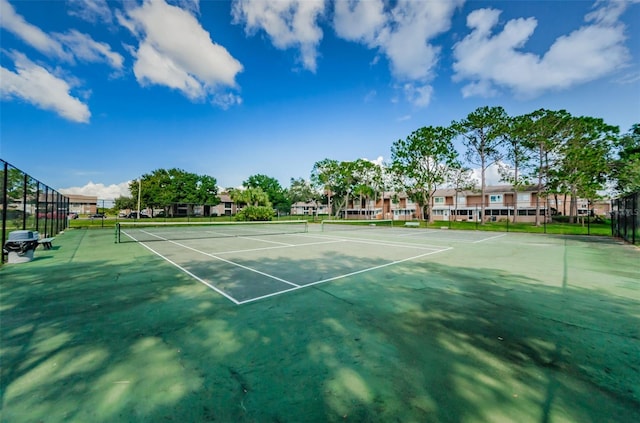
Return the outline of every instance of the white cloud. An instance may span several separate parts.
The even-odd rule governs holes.
[[[110,25],[113,21],[113,15],[106,0],[67,0],[68,6],[69,7],[68,14],[74,16],[91,23],[104,22]]]
[[[392,73],[397,80],[404,82],[404,91],[407,99],[415,105],[422,107],[429,105],[433,89],[427,84],[433,79],[434,70],[439,58],[440,48],[430,43],[432,39],[450,29],[452,16],[456,8],[462,4],[464,0],[446,1],[420,1],[400,0],[390,9],[385,11],[385,3],[381,0],[350,2],[342,1],[336,2],[333,24],[337,35],[345,39],[362,43],[369,47],[378,49],[389,60]]]
[[[203,99],[210,95],[217,96],[222,86],[236,88],[235,76],[242,71],[242,65],[223,47],[213,42],[208,32],[204,30],[195,17],[188,12],[178,7],[169,5],[162,0],[146,1],[142,6],[128,10],[127,16],[117,13],[118,22],[140,39],[138,50],[131,50],[135,57],[134,74],[141,85],[153,84],[164,85],[178,90],[192,100]]]
[[[50,72],[46,69],[32,62],[23,53],[13,52],[11,55],[14,60],[16,69],[15,73],[3,67],[0,67],[0,93],[3,99],[19,98],[45,110],[50,110],[69,120],[88,124],[91,114],[86,104],[70,94],[73,83],[60,78]]]
[[[370,103],[373,102],[377,95],[377,91],[375,89],[371,89],[365,96],[363,100],[365,104],[366,103]]]
[[[1,27],[13,33],[29,45],[48,57],[58,59],[68,63],[74,63],[76,58],[84,62],[105,62],[115,69],[121,69],[123,64],[123,57],[112,50],[108,44],[94,41],[89,35],[81,33],[73,29],[64,34],[60,33],[47,34],[39,28],[25,21],[23,17],[15,12],[12,5],[5,0],[0,0],[0,12],[2,12],[0,23]]]
[[[325,0],[284,0],[266,1],[234,0],[232,11],[234,23],[244,24],[246,34],[253,34],[260,30],[264,30],[270,38],[274,46],[280,49],[296,48],[300,50],[300,60],[304,68],[312,72],[316,71],[318,54],[317,49],[323,34],[317,22],[318,18],[323,15],[325,7]]]
[[[379,166],[383,166],[384,164],[384,160],[383,156],[379,156],[375,159],[369,161]]]
[[[334,20],[333,22],[336,33],[346,40],[362,42],[372,47],[376,47],[376,38],[378,34],[387,22],[387,18],[384,12],[384,4],[382,0],[372,0],[355,2],[345,1],[337,1],[334,6]]]
[[[218,93],[213,96],[211,103],[220,107],[226,110],[227,109],[233,106],[242,104],[242,98],[239,96],[232,93]]]
[[[417,106],[422,107],[426,107],[430,102],[431,98],[433,94],[433,87],[429,84],[420,86],[416,84],[412,83],[407,83],[402,87],[405,93],[405,97],[412,103]]]
[[[506,183],[502,181],[502,177],[500,174],[500,163],[494,163],[487,168],[485,172],[485,186],[491,186],[502,185]],[[472,178],[477,181],[479,187],[481,183],[481,168],[475,168],[471,170]]]
[[[499,92],[487,81],[476,81],[478,82],[473,82],[466,85],[462,88],[462,93],[464,98],[476,96],[479,96],[487,98],[496,96]]]
[[[200,1],[198,0],[169,0],[168,3],[173,4],[179,7],[187,10],[191,12],[195,15],[195,14],[199,14],[200,10],[199,5],[200,7]]]
[[[73,187],[58,189],[59,192],[66,195],[71,194],[92,196],[96,196],[100,199],[109,200],[113,200],[122,196],[127,197],[131,196],[129,189],[129,181],[117,184],[105,185],[101,183],[95,183],[91,181],[82,187]]]
[[[56,57],[68,61],[73,61],[73,56],[65,50],[62,44],[47,34],[39,28],[25,21],[23,17],[16,13],[12,5],[6,0],[0,0],[0,26],[20,38],[25,42],[42,53],[50,57]]]
[[[477,9],[467,16],[467,25],[472,32],[454,46],[454,81],[466,80],[470,81],[463,89],[463,96],[475,95],[490,96],[496,94],[496,87],[506,87],[521,96],[532,97],[548,90],[565,88],[599,78],[616,70],[625,64],[629,56],[627,49],[624,45],[625,37],[624,33],[625,27],[616,20],[625,8],[607,3],[604,7],[589,14],[586,19],[593,22],[555,40],[546,53],[541,56],[522,51],[537,27],[537,20],[531,17],[508,20],[500,33],[495,31],[501,11],[493,9]]]
[[[95,41],[88,35],[75,30],[71,30],[64,34],[55,34],[56,38],[72,51],[76,58],[82,61],[96,63],[105,62],[111,67],[118,70],[122,69],[124,60],[123,56],[116,52],[112,51],[110,46],[105,43]]]

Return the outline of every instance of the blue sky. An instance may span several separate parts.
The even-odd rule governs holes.
[[[390,160],[390,145],[422,126],[451,124],[481,106],[503,106],[510,115],[528,113],[539,108],[566,109],[572,114],[598,117],[626,132],[640,116],[640,1],[410,1],[240,0],[232,1],[180,0],[122,1],[86,0],[29,1],[0,0],[0,120],[0,157],[58,190],[110,198],[125,193],[126,182],[157,169],[174,167],[215,177],[221,187],[237,187],[251,175],[263,174],[276,178],[286,188],[291,178],[308,178],[314,163],[325,158],[348,161],[361,158]]]

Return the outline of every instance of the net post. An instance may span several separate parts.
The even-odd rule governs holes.
[[[114,238],[114,243],[119,243],[120,241],[120,223],[118,222],[116,222],[115,227],[115,231],[114,235],[115,239]]]

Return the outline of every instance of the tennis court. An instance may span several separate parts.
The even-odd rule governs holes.
[[[208,422],[583,422],[640,422],[640,250],[608,238],[494,233],[364,225],[357,228],[311,224],[306,227],[275,227],[265,231],[247,227],[206,226],[194,232],[214,231],[205,237],[161,227],[121,227],[117,244],[112,230],[69,230],[55,238],[52,250],[37,250],[33,262],[0,267],[0,354],[2,358],[0,385],[0,422]]]
[[[334,224],[332,228],[315,224],[310,234],[306,222],[285,222],[281,224],[268,223],[256,224],[186,224],[182,225],[140,224],[124,225],[119,236],[120,242],[131,240],[139,243],[147,249],[238,305],[297,290],[302,288],[350,277],[354,275],[425,258],[432,255],[449,251],[453,247],[429,243],[432,238],[423,233],[400,228],[393,229],[380,223],[352,222],[348,225]],[[458,240],[452,235],[435,240],[441,241],[478,242],[494,236],[479,236],[469,233]]]

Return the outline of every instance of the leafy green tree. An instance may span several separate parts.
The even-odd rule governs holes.
[[[506,121],[505,131],[502,136],[502,143],[504,147],[505,153],[499,169],[501,180],[510,184],[513,188],[512,192],[514,202],[513,207],[514,209],[513,222],[517,222],[518,210],[518,192],[529,184],[529,179],[523,174],[522,170],[528,166],[530,162],[532,153],[525,143],[529,129],[529,119],[525,116],[509,117]]]
[[[501,159],[501,154],[499,149],[501,140],[506,130],[508,121],[508,116],[502,107],[489,107],[485,106],[477,109],[468,115],[465,119],[452,123],[452,127],[456,133],[462,137],[464,146],[466,147],[465,157],[469,163],[479,167],[481,172],[481,197],[482,199],[481,210],[483,218],[482,223],[484,225],[485,207],[486,172],[487,168]]]
[[[629,132],[621,136],[615,144],[618,157],[612,164],[611,176],[614,182],[617,191],[624,194],[640,191],[640,123],[636,123],[631,128]]]
[[[311,184],[317,189],[325,192],[328,200],[327,204],[329,209],[329,214],[332,214],[333,210],[332,203],[332,197],[334,192],[340,188],[336,187],[338,183],[339,165],[338,161],[326,158],[314,164],[311,174]]]
[[[316,163],[312,172],[312,181],[315,181],[318,185],[322,185],[329,194],[329,206],[337,218],[344,207],[346,218],[348,212],[346,208],[349,202],[349,195],[353,193],[359,179],[358,169],[361,167],[361,163],[350,161],[339,162],[334,160],[327,159]],[[334,204],[330,203],[332,198],[334,199]]]
[[[476,189],[476,181],[473,177],[471,169],[459,165],[455,165],[450,168],[447,178],[447,183],[452,186],[455,192],[454,205],[454,216],[457,216],[459,194],[464,191],[472,191]]]
[[[156,208],[160,207],[170,211],[170,206],[176,204],[205,205],[215,205],[219,203],[218,190],[216,179],[206,175],[199,175],[175,168],[170,169],[158,169],[149,174],[145,174],[138,180],[130,181],[129,187],[132,197],[137,204],[139,186],[142,186],[140,198],[141,208],[146,207]]]
[[[272,205],[267,194],[261,188],[257,187],[241,189],[235,189],[230,192],[230,196],[232,200],[236,203],[240,205],[248,205],[257,207],[259,206],[272,207]]]
[[[537,180],[536,211],[535,224],[540,226],[540,199],[548,193],[550,188],[549,181],[558,160],[559,147],[567,136],[572,116],[565,110],[555,111],[544,109],[540,109],[522,117],[523,132],[522,133],[524,146],[532,151],[537,164],[530,166],[528,175],[533,179]]]
[[[267,194],[260,187],[253,187],[255,188],[237,189],[230,191],[230,197],[236,204],[244,206],[236,215],[235,219],[239,221],[260,221],[271,220],[274,215],[274,210]]]
[[[114,209],[119,210],[129,209],[132,210],[136,208],[136,201],[131,197],[119,196],[121,197],[116,198],[114,202]]]
[[[431,222],[433,218],[431,211],[433,194],[439,185],[444,183],[452,167],[459,166],[457,159],[458,155],[452,144],[452,140],[455,134],[450,128],[440,127],[424,127],[415,131],[404,140],[398,140],[392,146],[391,151],[392,159],[391,168],[400,187],[405,190],[410,197],[418,199],[423,209],[423,216]]]
[[[559,158],[557,166],[552,175],[567,188],[571,196],[570,213],[570,222],[574,223],[574,218],[578,216],[577,202],[578,198],[584,198],[592,201],[598,196],[597,192],[604,189],[611,163],[614,143],[617,139],[619,128],[605,123],[602,119],[589,117],[573,117],[568,121],[566,137],[559,148]]]
[[[297,179],[291,178],[290,183],[290,187],[288,190],[288,198],[291,204],[299,202],[308,203],[313,203],[315,207],[317,217],[318,206],[323,197],[322,192],[309,181],[302,178]]]
[[[291,203],[287,197],[286,191],[275,178],[260,174],[250,176],[247,180],[243,182],[243,186],[250,188],[259,188],[266,193],[270,201],[274,208],[281,212],[289,213],[291,207]]]
[[[359,210],[361,214],[364,205],[366,211],[370,203],[370,199],[376,197],[376,189],[375,182],[377,178],[376,176],[380,171],[379,166],[369,160],[363,159],[359,159],[353,162],[354,184],[352,188],[352,193],[360,198],[360,205]]]

